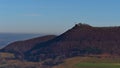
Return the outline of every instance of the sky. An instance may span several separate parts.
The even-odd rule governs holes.
[[[94,26],[120,26],[120,0],[0,0],[0,32],[5,33],[34,33],[51,34],[60,34],[73,27],[75,24],[80,22],[88,24]]]

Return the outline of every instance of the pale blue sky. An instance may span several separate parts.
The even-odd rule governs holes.
[[[56,34],[60,34],[74,26],[75,22],[82,22],[95,26],[120,26],[120,0],[0,0],[0,32],[15,33],[35,33]]]

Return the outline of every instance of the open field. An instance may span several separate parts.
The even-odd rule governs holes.
[[[29,62],[16,60],[10,60],[6,62],[0,64],[0,68],[38,68],[42,65],[38,62]]]
[[[73,57],[75,58],[70,58],[66,60],[65,61],[65,62],[57,66],[53,67],[54,68],[120,68],[120,59],[118,58],[113,58],[115,59],[109,58],[102,58],[88,57]]]
[[[69,58],[64,60],[64,62],[58,65],[54,66],[51,67],[51,65],[49,68],[120,68],[120,58],[104,58],[90,57],[72,57],[74,58]],[[0,53],[0,68],[47,68],[49,67],[40,67],[42,66],[42,62],[32,62],[22,61],[15,59],[13,58],[15,58],[13,54],[9,53]]]
[[[120,64],[110,63],[80,63],[76,64],[74,68],[120,68]]]

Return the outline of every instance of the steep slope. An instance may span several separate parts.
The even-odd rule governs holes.
[[[17,41],[7,45],[7,46],[0,50],[2,52],[10,52],[15,54],[16,56],[17,57],[22,59],[24,55],[24,51],[25,52],[29,50],[35,46],[35,45],[39,43],[48,41],[49,40],[54,38],[55,37],[57,36],[53,35],[46,35],[48,36],[39,37],[27,40],[21,41]]]
[[[26,57],[25,59],[31,60],[34,61],[44,60],[48,58],[55,58],[59,56],[61,56],[65,58],[70,57],[76,56],[91,55],[106,54],[111,55],[115,55],[119,56],[120,54],[120,27],[93,27],[89,25],[85,24],[76,24],[74,27],[61,35],[53,39],[46,42],[45,42],[38,44],[30,50],[25,53]]]

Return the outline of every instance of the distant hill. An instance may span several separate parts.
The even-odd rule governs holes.
[[[13,43],[2,49],[4,51],[16,53],[18,55],[22,55],[22,58],[26,59],[24,60],[35,61],[40,61],[45,60],[50,58],[54,59],[59,57],[66,58],[77,56],[88,56],[107,57],[111,57],[120,56],[120,27],[94,27],[87,24],[76,24],[75,26],[64,33],[56,37],[52,36],[52,40],[51,38],[49,38],[45,41],[44,42],[38,41],[37,44],[33,44],[29,42],[29,43],[26,44],[22,42],[18,42],[13,44]],[[25,40],[24,42],[26,42]],[[34,42],[34,39],[33,40]],[[31,45],[28,45],[29,44]]]
[[[16,41],[29,39],[32,38],[36,37],[43,36],[42,34],[26,34],[12,33],[0,33],[0,48],[4,47],[8,44]]]
[[[57,36],[53,35],[46,35],[48,36],[39,37],[27,40],[21,41],[17,41],[9,44],[5,47],[2,49],[1,48],[1,52],[7,52],[14,53],[15,54],[17,58],[22,59],[24,57],[24,53],[32,48],[37,44],[43,42],[45,42]]]
[[[77,56],[92,55],[96,55],[100,54],[104,55],[104,54],[109,56],[110,55],[116,56],[120,56],[120,27],[95,27],[85,24],[76,24],[73,28],[67,31],[61,35],[57,37],[56,37],[53,39],[46,42],[45,42],[38,44],[30,50],[26,52],[26,55],[25,53],[27,59],[30,60],[37,61],[41,59],[41,60],[49,58],[54,58],[58,56],[64,56],[65,58],[70,57]]]

